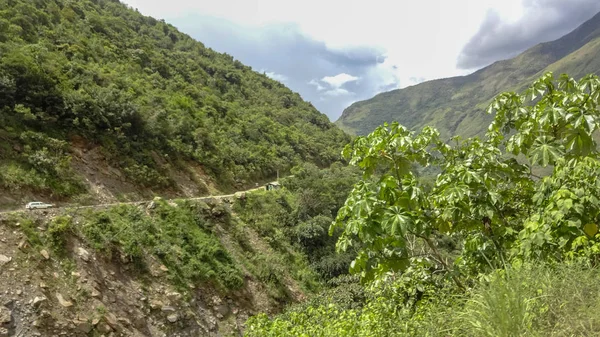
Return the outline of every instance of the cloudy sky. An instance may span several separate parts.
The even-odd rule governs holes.
[[[428,80],[466,74],[499,60],[512,57],[538,43],[555,39],[567,33],[600,11],[600,0],[310,0],[123,0],[144,14],[163,19],[217,51],[227,53],[244,63],[283,83],[312,103],[334,122],[345,108],[353,102],[369,98],[380,92],[408,86]]]

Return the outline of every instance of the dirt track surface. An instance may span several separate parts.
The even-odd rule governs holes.
[[[34,213],[38,213],[52,211],[54,212],[65,209],[77,209],[104,208],[121,205],[142,205],[151,203],[154,200],[143,200],[141,201],[125,202],[109,203],[83,206],[79,205],[62,205],[62,206],[44,209],[40,209],[28,210],[24,208],[16,210],[0,210],[0,215],[6,214],[27,212]],[[208,196],[187,198],[179,198],[175,200],[208,200],[215,199],[219,200],[233,198],[238,193],[247,193],[266,189],[262,186],[260,187],[251,189],[243,191],[239,191],[233,194]],[[166,200],[171,201],[172,199]]]

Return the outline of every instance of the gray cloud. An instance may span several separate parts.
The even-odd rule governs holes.
[[[243,27],[229,21],[195,15],[168,20],[173,24],[207,46],[219,52],[226,52],[257,71],[265,72],[270,77],[281,81],[293,90],[299,93],[333,121],[339,117],[344,108],[355,101],[371,97],[382,90],[397,87],[397,83],[385,83],[381,74],[376,67],[385,61],[384,51],[370,47],[356,47],[340,50],[328,48],[325,43],[314,40],[300,32],[299,27],[293,24],[284,24],[268,25],[257,28]],[[358,79],[344,82],[340,85],[330,78],[344,73]],[[337,79],[350,78],[342,76]]]
[[[538,43],[554,40],[568,33],[600,11],[600,1],[596,0],[522,0],[525,11],[523,16],[519,21],[508,23],[503,21],[495,11],[489,11],[478,31],[464,47],[457,61],[457,66],[462,69],[473,69],[483,67],[501,59],[505,59],[513,57]]]

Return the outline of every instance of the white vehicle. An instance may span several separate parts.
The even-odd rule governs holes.
[[[45,209],[54,207],[54,205],[41,202],[31,202],[26,205],[26,209],[30,210],[37,209]]]

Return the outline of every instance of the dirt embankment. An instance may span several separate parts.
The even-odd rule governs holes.
[[[259,312],[275,312],[280,309],[269,299],[264,286],[252,275],[244,271],[244,285],[241,289],[225,293],[208,284],[191,285],[183,291],[173,286],[169,279],[169,268],[149,254],[143,271],[116,249],[111,256],[101,255],[76,235],[70,237],[60,252],[34,243],[28,233],[32,228],[23,228],[15,214],[0,214],[0,336],[149,336],[153,337],[190,336],[241,336],[244,322],[249,316]],[[42,234],[49,231],[48,223],[57,216],[63,215],[68,209],[55,209],[25,214],[38,226],[32,229]],[[219,229],[222,233],[221,240],[234,257],[244,253],[235,251],[232,236],[223,229]],[[249,244],[259,251],[266,244],[249,229],[245,229],[253,239]],[[295,282],[290,280],[290,292],[299,300],[304,296]],[[150,213],[152,205],[137,205]],[[215,199],[215,203],[227,204]]]

